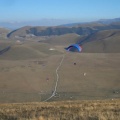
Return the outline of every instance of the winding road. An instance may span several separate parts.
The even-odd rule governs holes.
[[[65,56],[65,54],[63,54],[63,56],[59,64],[56,69],[56,81],[55,85],[54,90],[51,96],[42,102],[45,102],[49,100],[53,97],[55,96],[57,89],[59,79],[59,75],[58,72],[64,60]]]

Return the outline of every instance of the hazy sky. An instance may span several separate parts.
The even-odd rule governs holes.
[[[120,0],[0,0],[0,21],[23,21],[45,19],[72,19],[78,21],[78,20],[82,22],[86,21],[90,21],[94,20],[110,18],[116,18],[120,17]]]

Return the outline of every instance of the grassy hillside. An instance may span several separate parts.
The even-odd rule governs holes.
[[[53,45],[59,45],[57,46],[61,45],[63,45],[70,46],[68,45],[73,44],[77,42],[78,40],[79,39],[83,36],[80,36],[76,34],[72,33],[74,34],[68,34],[57,36],[52,36],[47,40],[43,41],[43,42],[52,44]]]
[[[84,37],[82,44],[83,42],[83,51],[81,52],[85,53],[83,52],[88,53],[120,53],[120,30],[103,30],[105,31],[101,31],[93,34],[85,38]],[[81,41],[80,39],[79,43]]]
[[[11,45],[12,45],[12,43],[8,41],[6,41],[0,40],[0,51]]]
[[[64,100],[73,99],[71,100],[78,99],[96,99],[115,98],[119,98],[120,96],[120,86],[119,82],[120,74],[119,76],[120,69],[119,71],[120,58],[120,54],[112,54],[92,53],[83,53],[77,54],[71,53],[67,53],[65,57],[65,59],[62,65],[59,73],[60,75],[60,79],[57,91],[58,94],[56,98],[53,99],[56,100]],[[118,93],[117,93],[113,91],[118,91]],[[76,65],[73,64],[76,63]],[[85,72],[85,76],[84,74]]]
[[[56,96],[51,99],[51,101],[56,100],[54,101],[67,100],[91,99],[95,99],[120,98],[120,84],[119,80],[120,76],[119,74],[120,54],[109,54],[101,53],[97,54],[93,53],[77,53],[67,53],[64,60],[62,65],[59,71],[59,76],[60,78],[58,83],[57,92]],[[62,57],[62,54],[52,54],[46,57],[41,56],[37,58],[32,58],[31,60],[28,56],[28,59],[15,60],[0,60],[0,77],[1,75],[0,82],[0,102],[21,102],[42,101],[48,98],[52,93],[55,84],[56,78],[56,72],[55,74],[56,69],[59,64]],[[75,61],[77,65],[73,65]],[[49,78],[48,82],[47,78]],[[86,73],[86,75],[83,74]]]
[[[0,29],[0,40],[6,40],[7,38],[7,34],[11,31],[9,29],[1,28]]]
[[[14,45],[12,42],[12,45],[9,51],[8,51],[2,55],[1,54],[0,59],[11,60],[25,60],[39,58],[43,58],[49,56],[51,54],[60,54],[60,52],[55,49],[56,50],[52,51],[49,50],[52,46],[46,43],[32,42],[33,43],[29,42],[22,42],[19,44],[18,44],[14,42]],[[10,43],[2,43],[1,45],[0,43],[1,49],[1,50],[10,45]]]
[[[76,42],[79,38],[81,40],[82,38],[76,34],[69,34],[58,36],[51,36],[46,39],[48,40],[26,40],[18,42],[16,41],[2,42],[1,44],[2,48],[12,44],[11,48],[6,52],[0,56],[0,102],[6,103],[7,102],[30,102],[34,101],[36,102],[43,101],[49,97],[52,93],[55,85],[56,77],[56,69],[58,65],[59,65],[63,55],[65,54],[65,58],[59,71],[59,80],[57,90],[57,94],[50,101],[56,100],[55,101],[65,100],[96,99],[120,98],[120,85],[119,79],[120,77],[119,72],[120,74],[119,66],[120,62],[119,43],[119,37],[120,30],[108,30],[106,31],[101,31],[93,34],[86,39],[87,43],[83,44],[83,51],[80,53],[73,53],[65,51],[65,47]],[[87,42],[90,40],[92,42]],[[73,64],[76,63],[76,65]]]
[[[1,28],[0,29],[0,34],[5,33],[9,33],[11,31],[9,29]]]
[[[26,103],[20,104],[22,103],[14,104],[0,104],[0,119],[3,120],[119,120],[120,116],[120,100],[104,100],[102,101],[98,100],[96,101],[68,101],[56,102],[52,102],[44,103],[46,102],[36,103]]]

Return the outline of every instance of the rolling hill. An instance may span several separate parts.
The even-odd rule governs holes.
[[[105,30],[97,32],[93,34],[89,35],[88,36],[83,38],[79,41],[78,42],[80,45],[81,43],[83,47],[83,51],[81,52],[85,53],[83,52],[92,53],[120,53],[120,30],[116,29],[118,30],[114,30],[113,29],[109,30]]]
[[[119,76],[120,71],[119,67],[120,61],[120,23],[116,22],[108,24],[95,23],[84,24],[71,27],[58,26],[54,27],[44,27],[36,26],[38,27],[26,26],[21,28],[13,31],[7,34],[8,38],[7,40],[1,39],[0,42],[0,51],[4,50],[6,47],[10,46],[9,50],[0,55],[0,102],[33,102],[43,101],[48,98],[52,94],[56,79],[56,74],[57,66],[59,65],[63,55],[66,56],[58,72],[59,76],[59,80],[57,90],[57,94],[50,100],[53,101],[69,100],[92,99],[105,99],[120,98],[120,86],[119,82],[120,74]],[[68,52],[63,48],[75,43],[79,43],[83,48],[81,53]],[[73,64],[76,63],[76,65]]]
[[[0,26],[0,40],[2,40],[3,38],[3,40],[7,39],[7,35],[11,30],[5,28],[1,28]]]
[[[0,27],[0,34],[5,33],[9,33],[11,31],[9,29],[3,28]]]
[[[56,45],[60,46],[64,45],[62,46],[68,46],[69,44],[73,44],[77,42],[80,38],[81,38],[83,37],[79,35],[74,33],[70,33],[72,34],[66,34],[58,36],[59,35],[48,37],[48,39],[40,42],[48,43],[52,45]]]
[[[120,24],[119,22],[113,23],[106,25],[100,23],[94,22],[90,22],[92,23],[81,24],[76,26],[70,27],[61,26],[51,27],[45,27],[35,26],[37,27],[28,26],[17,29],[9,33],[7,36],[9,38],[15,39],[15,38],[19,39],[20,38],[24,38],[38,36],[38,37],[41,36],[54,36],[58,35],[58,36],[66,34],[70,34],[72,33],[80,35],[89,35],[99,31],[105,30],[116,29],[120,29]]]

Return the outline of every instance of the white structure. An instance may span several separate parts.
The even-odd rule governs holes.
[[[54,48],[50,48],[49,50],[56,50]]]
[[[86,76],[86,73],[82,74],[85,76]]]

